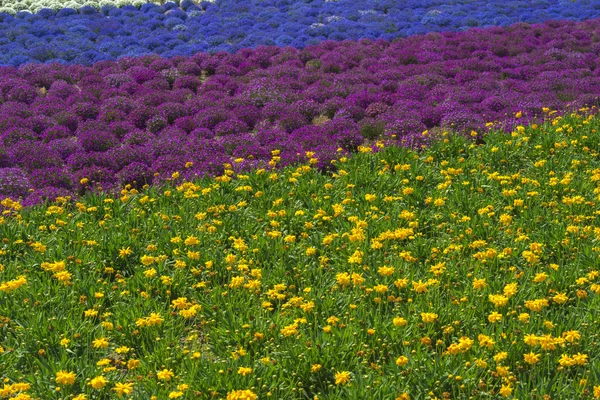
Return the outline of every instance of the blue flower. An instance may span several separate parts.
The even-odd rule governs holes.
[[[58,11],[44,9],[35,14],[20,11],[17,15],[0,14],[0,46],[19,42],[18,53],[7,51],[0,53],[0,65],[12,65],[19,60],[45,62],[50,59],[65,57],[65,61],[72,62],[98,59],[98,54],[91,58],[80,54],[90,49],[113,59],[132,53],[167,53],[171,55],[188,55],[191,48],[183,45],[191,40],[202,41],[202,45],[192,47],[209,51],[234,51],[241,48],[268,45],[304,47],[326,40],[392,39],[418,34],[443,31],[463,31],[472,27],[504,26],[519,22],[537,23],[550,19],[582,20],[600,17],[600,8],[596,2],[587,1],[511,0],[496,2],[477,0],[468,1],[410,0],[399,5],[395,0],[342,0],[336,1],[314,0],[310,3],[284,0],[264,0],[260,2],[241,2],[237,0],[222,0],[216,3],[204,1],[197,4],[192,0],[181,0],[179,5],[171,1],[161,6],[153,3],[144,3],[139,9],[130,4],[121,8],[103,6],[99,10],[88,6],[79,9],[65,8]],[[57,48],[47,55],[41,49],[50,43]],[[146,49],[127,49],[136,43]],[[73,48],[80,53],[72,56]],[[173,38],[179,42],[169,42]]]

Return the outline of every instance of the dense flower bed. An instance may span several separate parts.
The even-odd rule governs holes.
[[[508,25],[519,21],[533,23],[554,19],[581,20],[600,17],[600,2],[589,0],[555,2],[544,0],[513,0],[501,2],[455,0],[450,2],[437,0],[398,2],[389,0],[369,1],[365,0],[315,1],[310,2],[283,0],[252,1],[224,0],[217,3],[182,1],[180,6],[172,2],[161,6],[150,3],[142,4],[139,9],[131,5],[120,8],[104,6],[99,11],[90,5],[76,10],[76,3],[102,5],[104,1],[80,2],[55,2],[64,8],[58,10],[44,9],[33,15],[23,12],[11,15],[29,3],[34,11],[42,2],[14,2],[10,1],[0,14],[0,65],[19,65],[30,62],[50,62],[55,61],[90,65],[97,61],[149,54],[159,54],[165,57],[181,55],[188,56],[201,51],[231,51],[262,45],[293,46],[299,48],[329,40],[362,39],[390,39],[435,31],[454,31],[496,25]]]
[[[464,33],[437,33],[395,41],[326,42],[306,49],[267,47],[243,50],[237,53],[198,54],[190,58],[176,57],[170,60],[154,56],[96,63],[94,67],[32,64],[18,68],[5,67],[0,70],[0,195],[23,196],[38,188],[31,200],[45,194],[74,193],[95,182],[103,187],[136,182],[139,186],[184,169],[188,175],[220,173],[223,163],[244,157],[240,168],[268,163],[272,150],[279,149],[281,166],[299,160],[306,151],[316,151],[322,168],[337,154],[338,148],[352,152],[365,140],[391,136],[405,143],[415,143],[424,130],[439,127],[465,133],[494,121],[510,122],[519,117],[528,119],[543,115],[544,108],[563,109],[569,104],[596,104],[600,90],[600,70],[597,66],[600,51],[599,20],[578,23],[562,22],[468,31]]]
[[[10,13],[12,14],[23,11],[35,13],[45,9],[59,10],[65,8],[71,8],[77,10],[86,7],[100,8],[105,6],[112,7],[122,7],[130,5],[140,7],[149,2],[159,4],[163,4],[167,1],[161,0],[35,0],[31,1],[7,0],[0,0],[0,12]],[[183,0],[192,4],[197,2],[189,0]],[[180,1],[175,1],[176,5],[180,5]]]
[[[600,297],[598,205],[600,190],[600,118],[571,114],[538,125],[518,126],[512,133],[491,131],[480,146],[455,135],[420,152],[390,146],[374,154],[361,154],[339,161],[337,174],[325,177],[308,163],[272,172],[227,173],[211,179],[152,188],[141,192],[125,189],[117,199],[104,194],[85,196],[74,202],[64,198],[45,206],[23,208],[6,200],[1,205],[10,209],[0,217],[2,264],[0,268],[0,348],[2,397],[14,400],[177,399],[181,400],[498,399],[600,399],[598,320]]]

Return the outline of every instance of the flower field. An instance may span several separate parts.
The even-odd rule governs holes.
[[[600,207],[600,7],[595,1],[418,1],[356,0],[274,1],[0,0],[0,399],[22,400],[193,399],[247,400],[566,399],[600,399]]]
[[[277,170],[261,169],[242,174],[229,167],[218,177],[187,183],[175,175],[169,185],[142,191],[124,187],[119,199],[102,194],[85,196],[74,203],[63,197],[51,204],[26,208],[5,200],[6,212],[0,227],[3,281],[0,285],[4,373],[11,383],[1,392],[9,396],[23,393],[42,398],[104,398],[128,395],[137,398],[316,398],[327,399],[464,398],[550,396],[554,398],[590,398],[600,391],[598,330],[600,228],[596,227],[600,174],[598,151],[600,118],[573,113],[539,125],[517,126],[513,132],[490,131],[480,146],[461,136],[443,136],[421,151],[376,143],[350,158],[339,158],[335,174],[320,174],[312,153],[305,154],[306,163]]]
[[[543,107],[562,110],[568,106],[596,105],[600,88],[600,35],[600,19],[578,23],[558,22],[444,34],[434,33],[391,42],[362,40],[324,43],[303,49],[268,47],[211,55],[205,53],[170,59],[153,56],[98,62],[93,67],[28,64],[18,68],[0,67],[0,93],[5,100],[0,106],[0,186],[0,195],[26,197],[27,203],[86,191],[99,185],[105,189],[126,184],[155,183],[174,172],[186,170],[186,177],[220,173],[224,163],[241,157],[246,159],[242,168],[268,166],[272,149],[281,151],[280,165],[298,161],[298,154],[314,150],[321,164],[329,165],[339,147],[352,152],[367,139],[383,137],[403,143],[416,143],[424,130],[439,127],[461,132],[482,131],[487,123],[500,122],[512,126],[519,111],[527,121],[543,116]],[[575,40],[579,45],[576,52],[567,48]]]
[[[237,0],[204,1],[200,2],[185,0],[157,5],[162,1],[128,0],[0,0],[0,64],[17,66],[28,62],[53,62],[86,64],[128,56],[159,54],[165,57],[189,56],[202,51],[232,51],[263,45],[303,47],[318,44],[325,40],[392,39],[431,32],[460,31],[474,27],[505,26],[518,22],[539,23],[549,20],[583,20],[600,17],[600,4],[593,0],[561,1],[535,0],[512,0],[501,2],[478,0],[411,0],[400,3],[392,0],[316,0],[312,1],[270,0],[241,2]]]

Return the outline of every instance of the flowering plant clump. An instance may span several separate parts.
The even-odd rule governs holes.
[[[211,55],[205,53],[170,59],[153,56],[98,62],[92,67],[51,64],[0,68],[0,96],[0,177],[0,192],[15,199],[21,197],[31,204],[58,196],[75,195],[129,184],[137,188],[169,179],[176,170],[184,178],[221,174],[223,163],[231,163],[236,171],[283,166],[302,160],[307,151],[314,152],[317,165],[324,173],[335,168],[329,161],[345,154],[358,152],[359,146],[383,139],[409,147],[427,143],[421,132],[443,130],[468,135],[500,122],[508,128],[577,106],[597,104],[600,82],[598,39],[596,33],[600,20],[579,23],[554,21],[539,25],[527,25],[454,33],[433,34],[394,41],[327,42],[303,49],[268,47]],[[577,45],[577,52],[567,49]]]
[[[393,398],[532,398],[600,398],[598,320],[600,292],[598,203],[600,199],[600,118],[593,107],[558,116],[550,110],[545,121],[470,136],[431,132],[430,147],[413,149],[376,141],[372,147],[359,145],[355,156],[334,159],[335,169],[323,175],[314,151],[301,155],[304,162],[279,169],[260,168],[247,171],[227,162],[217,176],[184,181],[178,170],[166,184],[146,188],[124,187],[117,199],[104,193],[84,193],[76,200],[64,195],[47,204],[25,207],[10,198],[1,202],[4,211],[0,220],[0,345],[2,397],[23,399],[46,398],[50,392],[78,400],[97,398],[286,399]],[[272,151],[270,160],[277,165],[285,147]]]
[[[432,32],[461,31],[476,27],[507,26],[518,22],[539,23],[549,20],[584,20],[600,17],[600,9],[594,0],[555,1],[541,0],[510,0],[501,2],[481,0],[415,0],[399,2],[384,0],[321,0],[301,1],[257,0],[241,2],[236,0],[202,1],[180,0],[166,2],[162,0],[0,0],[0,65],[18,66],[27,63],[45,63],[54,62],[91,65],[96,62],[134,56],[157,54],[167,57],[190,56],[198,52],[232,52],[266,45],[306,47],[328,40],[334,41],[368,39],[380,39],[389,40]]]

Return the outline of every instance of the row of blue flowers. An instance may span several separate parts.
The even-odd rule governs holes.
[[[552,19],[585,20],[600,17],[600,2],[593,0],[515,0],[490,2],[481,0],[410,0],[402,3],[392,0],[303,0],[254,0],[242,2],[235,0],[218,0],[214,3],[183,0],[179,4],[171,2],[161,6],[149,2],[139,8],[129,5],[121,8],[109,7],[96,8],[88,6],[78,10],[67,8],[58,10],[44,9],[35,14],[24,12],[12,13],[0,13],[0,65],[16,66],[31,62],[44,63],[56,62],[89,65],[102,60],[112,60],[125,56],[156,54],[166,57],[187,56],[200,52],[236,51],[242,48],[264,45],[291,46],[301,48],[328,40],[391,39],[430,32],[466,30],[473,27],[504,26],[519,22],[534,23]]]

